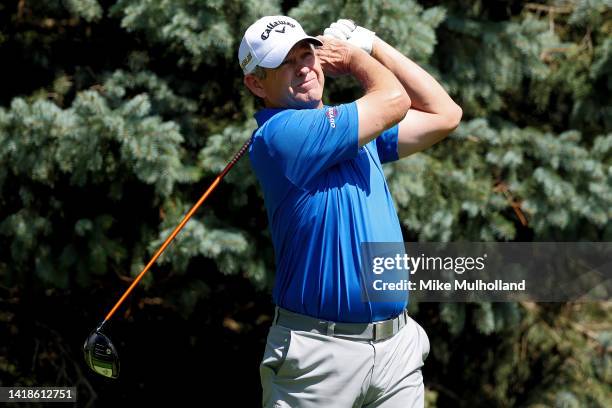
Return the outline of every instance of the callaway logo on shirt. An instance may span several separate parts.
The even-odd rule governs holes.
[[[338,112],[336,108],[335,107],[331,107],[327,109],[326,115],[330,123],[331,128],[335,128],[336,126],[336,119],[338,115]]]

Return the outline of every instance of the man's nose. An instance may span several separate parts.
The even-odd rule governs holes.
[[[310,70],[310,67],[302,63],[300,63],[297,69],[297,75],[300,76],[304,76],[308,74]]]

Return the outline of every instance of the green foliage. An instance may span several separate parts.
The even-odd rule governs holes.
[[[103,10],[97,0],[65,0],[65,4],[67,8],[72,14],[77,15],[83,18],[89,22],[93,21],[98,20],[102,17]]]
[[[0,52],[11,73],[1,77],[0,138],[0,284],[25,289],[35,298],[54,288],[86,292],[99,287],[112,294],[135,276],[256,127],[252,116],[258,104],[244,87],[236,56],[243,30],[262,15],[285,13],[299,20],[310,34],[317,35],[336,18],[350,18],[367,27],[432,73],[464,110],[463,122],[449,138],[427,151],[384,167],[407,240],[436,241],[466,240],[481,241],[612,241],[612,31],[612,5],[609,0],[527,2],[501,1],[418,2],[413,0],[311,2],[158,0],[62,1],[0,4]],[[413,305],[430,335],[432,348],[425,372],[429,406],[605,406],[611,395],[609,307],[605,305],[445,304]],[[258,289],[271,289],[274,257],[261,193],[246,156],[240,161],[173,242],[144,280],[143,291],[153,293],[161,282],[168,284],[167,301],[187,321],[212,291],[212,273],[246,276]],[[340,103],[360,96],[356,81],[344,78],[326,81],[326,103]],[[11,359],[0,357],[0,372],[13,378],[21,374]]]
[[[149,41],[153,43],[159,42],[178,55],[180,64],[190,63],[194,68],[202,64],[213,67],[223,60],[233,59],[237,53],[237,45],[240,40],[239,33],[244,31],[256,17],[280,13],[277,1],[247,2],[227,2],[218,0],[203,2],[195,0],[152,0],[120,0],[110,9],[113,15],[121,17],[121,27],[129,31],[139,31],[144,33]]]
[[[579,131],[568,131],[556,136],[531,127],[521,129],[509,122],[493,118],[496,128],[485,119],[475,119],[462,123],[449,140],[439,146],[429,155],[420,154],[394,164],[388,172],[389,183],[400,208],[400,214],[407,229],[422,240],[436,240],[467,239],[487,241],[515,239],[519,219],[513,209],[520,204],[520,211],[540,240],[557,240],[563,235],[599,240],[597,233],[607,226],[612,216],[612,176],[609,170],[611,164],[609,143],[610,135],[598,136],[593,147],[583,146]]]

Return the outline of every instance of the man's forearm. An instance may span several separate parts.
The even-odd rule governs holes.
[[[411,108],[435,114],[451,114],[458,110],[459,108],[443,88],[432,76],[419,66],[394,48],[379,38],[375,38],[371,55],[391,71],[405,88],[411,99]]]
[[[368,143],[386,129],[402,120],[410,107],[410,99],[398,78],[378,61],[357,48],[351,57],[350,72],[364,87],[365,95],[356,101],[359,113],[359,142],[361,146]]]
[[[404,93],[400,85],[404,86],[396,75],[395,78],[393,72],[386,68],[378,62],[370,57],[362,51],[358,50],[352,54],[350,69],[350,74],[360,82],[363,87],[366,94],[376,91],[380,91],[388,93],[396,92]]]

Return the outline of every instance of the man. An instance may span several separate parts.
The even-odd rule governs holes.
[[[430,349],[425,331],[406,314],[407,294],[399,301],[372,302],[362,298],[359,251],[361,242],[403,242],[400,225],[381,165],[422,150],[441,140],[458,126],[462,112],[433,77],[371,32],[346,20],[340,20],[325,31],[326,36],[315,38],[307,35],[296,20],[283,16],[267,16],[257,21],[246,30],[239,49],[239,61],[244,73],[244,83],[266,106],[256,114],[258,126],[249,152],[252,165],[263,190],[276,258],[276,274],[273,299],[277,306],[260,369],[264,407],[393,407],[424,406],[424,393],[421,367]],[[351,103],[328,107],[322,104],[325,76],[352,75],[363,85],[365,95]]]

